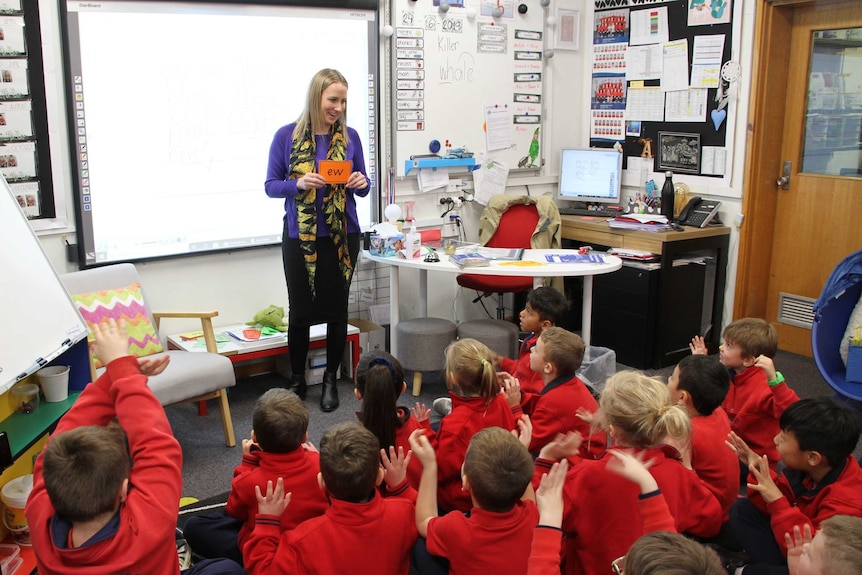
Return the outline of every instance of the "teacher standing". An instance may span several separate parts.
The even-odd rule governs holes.
[[[281,128],[276,133],[270,149],[265,191],[269,197],[285,199],[285,209],[282,254],[289,299],[288,343],[290,351],[292,378],[289,388],[304,399],[307,389],[305,374],[310,325],[326,322],[327,326],[327,362],[322,384],[320,407],[325,412],[335,410],[339,404],[336,373],[343,356],[347,334],[348,292],[360,245],[360,229],[357,218],[355,196],[366,196],[369,191],[361,142],[357,132],[346,125],[347,81],[336,69],[322,69],[314,75],[309,85],[304,111],[297,121]],[[353,162],[347,184],[327,184],[316,168],[320,160]]]

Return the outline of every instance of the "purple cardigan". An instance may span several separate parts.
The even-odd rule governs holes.
[[[296,184],[296,179],[287,179],[292,147],[292,138],[295,122],[278,129],[270,148],[265,189],[267,196],[274,198],[284,198],[285,219],[288,238],[298,239],[297,213],[295,199],[299,191]],[[348,142],[345,160],[353,161],[353,171],[358,171],[367,177],[362,146],[357,132],[348,126]],[[370,180],[369,186],[361,190],[347,188],[346,200],[347,233],[360,233],[356,209],[355,196],[365,197],[370,191]],[[317,237],[327,237],[329,233],[323,209],[323,193],[317,193]],[[316,160],[325,160],[329,147],[331,136],[319,134],[316,138]]]

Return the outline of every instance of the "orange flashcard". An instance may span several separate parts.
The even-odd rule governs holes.
[[[321,160],[319,163],[319,174],[323,176],[325,180],[328,184],[346,184],[351,173],[352,165],[352,161],[341,161]]]

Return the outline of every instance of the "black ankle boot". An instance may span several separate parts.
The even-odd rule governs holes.
[[[337,380],[335,372],[325,371],[322,386],[322,391],[320,403],[321,410],[325,412],[330,412],[338,408],[339,402],[337,391]]]
[[[288,390],[294,392],[300,399],[305,400],[307,391],[307,386],[304,374],[294,374],[292,376],[290,385],[288,386]]]

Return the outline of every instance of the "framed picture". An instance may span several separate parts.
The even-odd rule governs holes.
[[[556,11],[556,28],[554,49],[559,50],[564,50],[575,51],[579,50],[580,30],[580,10],[558,8]]]
[[[657,165],[659,170],[670,170],[677,172],[696,174],[700,174],[701,153],[700,134],[690,133],[659,132],[658,137],[658,144]]]

